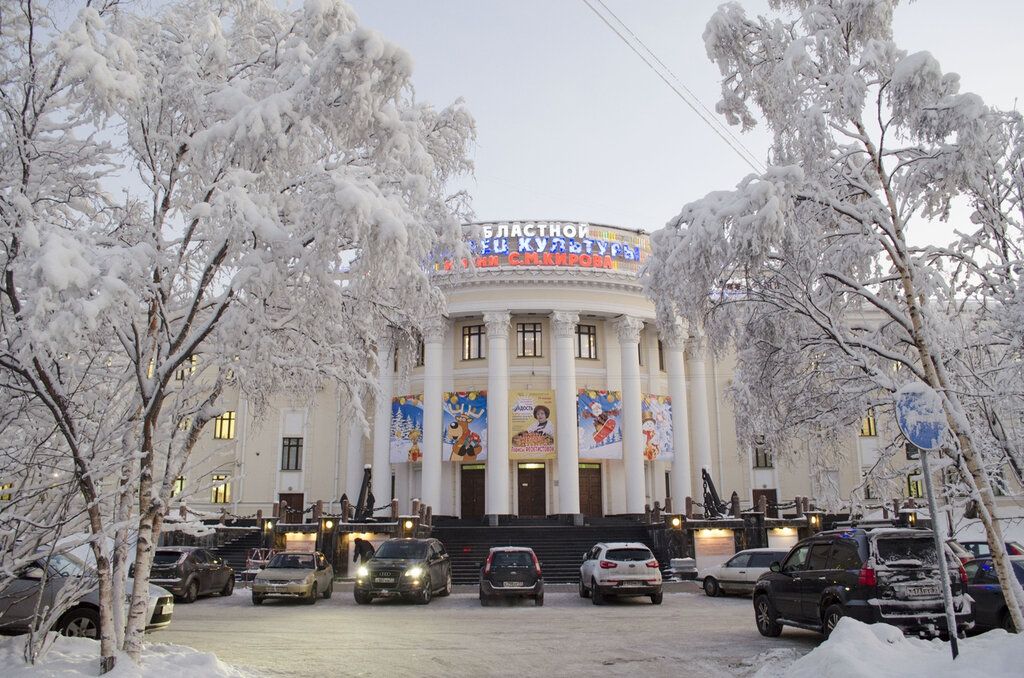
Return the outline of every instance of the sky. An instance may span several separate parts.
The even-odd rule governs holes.
[[[442,108],[461,97],[477,122],[477,141],[472,153],[477,170],[467,186],[478,220],[561,220],[589,222],[652,231],[662,227],[686,204],[715,190],[729,190],[752,171],[750,166],[621,40],[583,0],[350,0],[364,26],[373,28],[411,53],[415,66],[413,81],[418,99]],[[921,0],[902,4],[896,10],[894,33],[898,45],[909,52],[930,51],[946,71],[960,73],[962,90],[977,92],[990,105],[1009,109],[1024,97],[1024,69],[1019,67],[1019,31],[1024,22],[1024,4],[1002,0]],[[719,95],[719,72],[706,56],[701,35],[719,0],[603,0],[605,4],[658,58],[708,111],[713,111]],[[732,131],[759,160],[764,160],[769,140],[762,128],[745,135]],[[750,16],[767,12],[768,0],[741,0]]]

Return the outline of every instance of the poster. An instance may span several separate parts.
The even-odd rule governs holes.
[[[641,428],[644,439],[644,459],[650,461],[674,461],[674,456],[671,400],[669,396],[644,394],[641,401]]]
[[[487,447],[487,404],[486,391],[466,391],[444,393],[442,426],[443,430],[442,451],[442,459],[458,462],[473,462],[485,460]]]
[[[393,396],[392,403],[391,430],[390,435],[390,463],[417,462],[423,457],[419,446],[423,431],[423,395]]]
[[[514,460],[549,459],[556,459],[554,390],[511,390],[509,394],[510,411],[509,422],[509,431],[511,438],[509,457]]]
[[[601,391],[580,389],[577,398],[577,415],[579,446],[579,459],[584,460],[610,460],[622,458],[623,448],[622,442],[621,395],[619,391]]]

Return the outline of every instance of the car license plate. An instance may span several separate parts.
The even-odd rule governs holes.
[[[917,586],[907,586],[906,591],[907,595],[913,597],[933,596],[938,595],[938,587],[933,585],[919,585]]]
[[[507,581],[503,582],[503,587],[522,587],[524,582],[519,581]]]
[[[374,580],[375,583],[384,584],[393,584],[396,580],[392,577],[376,577]]]

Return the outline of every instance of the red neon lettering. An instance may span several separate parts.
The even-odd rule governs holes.
[[[579,255],[575,254],[568,254],[568,265],[573,266],[577,265],[579,262]]]
[[[551,253],[545,252],[543,258],[543,264],[549,266],[554,265],[554,258]]]
[[[613,264],[612,259],[610,256],[606,256],[605,258],[604,256],[604,268],[611,269],[614,267]]]
[[[520,253],[516,252],[512,252],[514,253],[510,253],[508,259],[510,264],[514,266],[522,265],[521,257]]]
[[[582,267],[586,267],[592,265],[592,259],[591,255],[587,254],[582,254],[579,258],[579,262]]]
[[[567,265],[568,261],[568,255],[563,252],[555,255],[555,265],[559,266],[563,266]]]
[[[525,254],[524,261],[525,264],[530,265],[530,264],[537,265],[539,262],[539,258],[538,253],[534,252],[529,252]]]

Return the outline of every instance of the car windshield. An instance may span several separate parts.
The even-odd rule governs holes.
[[[529,552],[523,551],[497,551],[493,553],[492,561],[492,565],[498,567],[529,567],[533,565],[533,557]]]
[[[653,558],[651,551],[645,548],[617,548],[613,549],[609,549],[606,555],[607,559],[620,562],[627,561],[646,561]]]
[[[878,561],[880,565],[893,566],[929,565],[938,566],[934,541],[931,537],[914,538],[910,537],[900,537],[898,538],[879,538],[876,543]]]
[[[280,553],[272,557],[267,566],[268,569],[276,568],[289,569],[313,569],[315,564],[313,554],[305,554]]]
[[[414,542],[397,540],[395,541],[386,541],[376,551],[375,558],[386,559],[425,559],[427,554],[428,544],[421,542]]]
[[[62,554],[55,554],[49,557],[49,565],[51,569],[63,576],[91,576],[95,574],[94,570],[78,559],[68,555]]]

